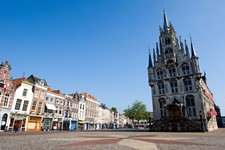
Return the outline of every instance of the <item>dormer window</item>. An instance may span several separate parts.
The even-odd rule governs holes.
[[[22,96],[23,94],[23,96],[27,96],[27,94],[28,90],[26,89],[24,89],[23,92]]]
[[[41,80],[39,81],[40,85],[44,86],[44,80]]]

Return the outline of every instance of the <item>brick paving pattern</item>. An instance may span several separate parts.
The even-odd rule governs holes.
[[[81,150],[122,150],[138,150],[136,149],[145,150],[190,150],[225,150],[225,128],[221,128],[211,132],[204,133],[200,132],[149,132],[146,130],[114,130],[96,131],[74,132],[64,131],[60,132],[56,131],[40,132],[16,132],[18,133],[10,132],[0,132],[0,150],[51,150],[55,149],[60,150],[74,150],[72,149]]]

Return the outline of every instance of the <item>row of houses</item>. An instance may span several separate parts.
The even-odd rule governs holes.
[[[31,74],[28,78],[22,77],[24,78],[12,79],[10,76],[11,67],[7,61],[0,65],[0,124],[1,126],[0,131],[13,131],[17,128],[21,131],[34,130],[38,131],[43,130],[43,131],[60,129],[67,130],[91,130],[107,128],[113,128],[122,127],[130,121],[123,114],[115,113],[104,104],[100,102],[97,98],[87,93],[76,92],[71,94],[64,94],[59,90],[53,90],[47,83],[45,79],[41,79]]]

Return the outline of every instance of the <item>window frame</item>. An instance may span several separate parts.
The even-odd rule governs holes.
[[[192,82],[191,78],[189,77],[183,79],[184,88],[186,92],[190,92],[193,91]]]
[[[172,80],[170,81],[171,91],[173,93],[178,93],[178,87],[177,80]]]
[[[17,99],[16,102],[14,109],[16,110],[20,110],[21,105],[22,101],[22,99]]]
[[[185,99],[186,101],[186,105],[188,117],[196,117],[197,115],[196,111],[196,107],[195,100],[193,95],[188,95],[188,97],[187,95]]]
[[[158,85],[158,91],[159,95],[161,95],[165,94],[165,87],[164,82],[160,82],[156,85]]]
[[[22,108],[22,111],[27,111],[28,106],[29,102],[28,100],[24,100]]]
[[[29,90],[24,88],[23,91],[22,96],[25,97],[27,96],[28,91]]]

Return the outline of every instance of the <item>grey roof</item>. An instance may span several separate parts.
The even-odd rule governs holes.
[[[48,85],[45,79],[41,79],[37,77],[36,77],[33,75],[32,75],[27,78],[30,83],[37,84],[43,84],[44,86],[48,86]]]

